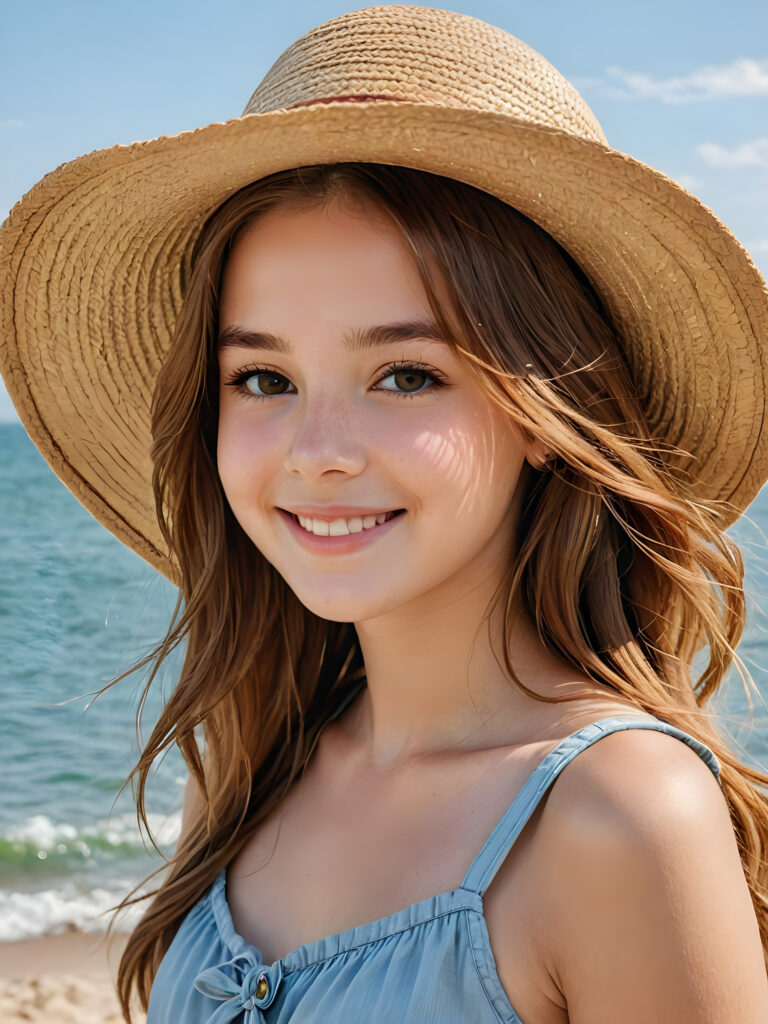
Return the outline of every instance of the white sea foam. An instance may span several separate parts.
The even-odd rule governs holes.
[[[6,887],[0,889],[0,943],[68,931],[105,931],[112,916],[110,912],[141,880],[162,864],[161,858],[141,835],[134,814],[123,814],[109,819],[77,827],[67,822],[55,822],[45,815],[36,815],[19,824],[0,829],[0,839],[4,844]],[[181,810],[168,815],[151,814],[148,821],[153,835],[162,850],[170,852],[180,833]],[[131,930],[147,905],[140,904],[121,913],[114,927],[120,931]]]
[[[75,930],[91,932],[106,931],[112,915],[110,911],[127,895],[135,883],[127,880],[113,882],[106,886],[86,890],[74,879],[55,887],[36,892],[12,892],[0,890],[0,941],[15,941]],[[116,931],[130,931],[140,918],[147,904],[139,904],[122,911],[115,923]]]

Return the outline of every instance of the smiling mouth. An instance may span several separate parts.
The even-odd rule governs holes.
[[[405,509],[396,509],[384,513],[338,518],[330,521],[323,519],[301,516],[283,509],[305,532],[318,536],[325,536],[336,537],[352,535],[372,530],[398,516],[404,514]]]

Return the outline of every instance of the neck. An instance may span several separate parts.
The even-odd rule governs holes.
[[[523,693],[502,665],[503,616],[498,608],[489,616],[485,615],[491,588],[479,586],[458,596],[447,596],[443,589],[438,600],[422,599],[418,608],[409,607],[377,620],[355,624],[366,664],[367,688],[351,710],[344,726],[372,770],[389,771],[420,758],[503,743],[513,722],[523,727],[526,716],[536,715],[542,705]],[[510,651],[515,672],[526,685],[536,690],[536,682],[559,671],[562,680],[564,665],[545,650],[536,631],[519,609],[513,612],[510,636]]]

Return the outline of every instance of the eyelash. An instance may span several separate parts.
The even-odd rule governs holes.
[[[434,388],[442,388],[448,386],[442,374],[422,363],[410,361],[398,361],[391,364],[384,370],[376,383],[379,384],[389,376],[406,371],[415,371],[431,379],[432,385],[424,387],[414,392],[399,392],[388,388],[380,390],[399,398],[415,398],[428,392]],[[235,372],[224,382],[226,386],[232,387],[239,391],[244,397],[262,401],[267,398],[275,398],[292,392],[286,392],[276,395],[257,395],[245,387],[248,378],[262,374],[267,374],[288,380],[283,374],[269,368],[253,366]]]

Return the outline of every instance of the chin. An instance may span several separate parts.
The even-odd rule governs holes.
[[[334,622],[361,622],[377,618],[395,610],[404,603],[404,599],[394,599],[390,589],[380,588],[376,595],[365,595],[358,593],[329,593],[326,587],[322,593],[300,586],[293,586],[289,580],[285,580],[301,604],[314,614],[323,619]],[[383,599],[381,594],[387,594],[387,598]]]
[[[373,618],[387,610],[377,606],[369,615],[369,609],[358,600],[348,599],[340,599],[316,598],[294,591],[301,604],[314,614],[325,620],[338,623],[363,621],[369,618]]]

